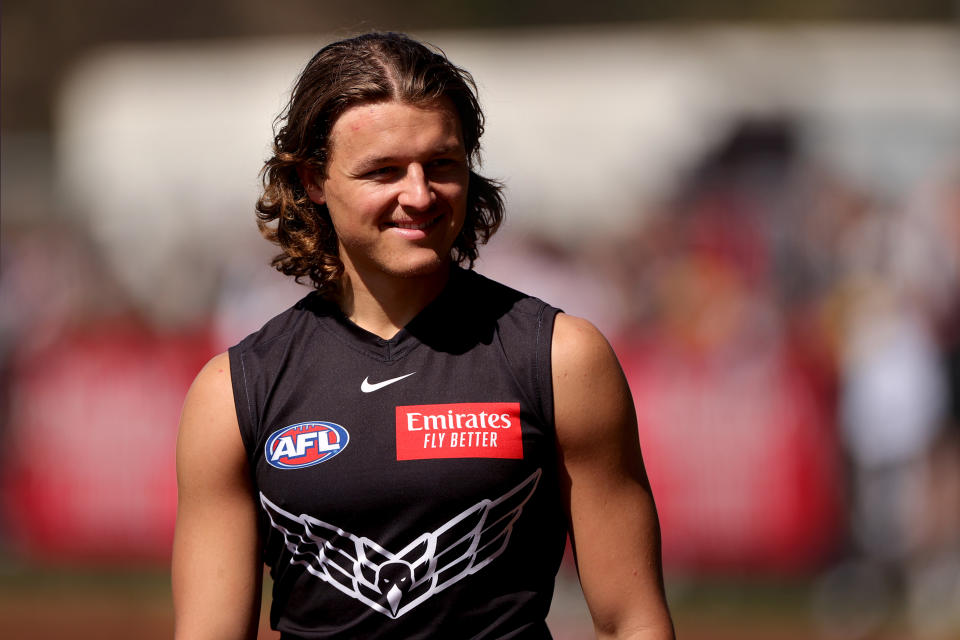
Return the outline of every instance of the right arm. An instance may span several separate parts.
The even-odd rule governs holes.
[[[257,530],[257,514],[246,456],[239,429],[233,395],[228,354],[224,353],[213,358],[198,375],[187,395],[181,418],[176,452],[178,499],[172,570],[173,599],[175,614],[175,636],[177,640],[200,640],[256,638],[259,619],[262,568]]]

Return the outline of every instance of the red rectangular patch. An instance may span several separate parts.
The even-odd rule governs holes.
[[[492,458],[523,459],[522,433],[519,403],[456,403],[448,404],[396,406],[396,436],[397,460],[411,460],[449,458]]]

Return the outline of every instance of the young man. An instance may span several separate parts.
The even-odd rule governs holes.
[[[599,637],[672,639],[672,627],[663,592],[656,512],[641,461],[631,396],[611,348],[592,325],[466,270],[503,217],[499,186],[474,172],[484,124],[471,77],[434,50],[398,34],[369,34],[328,45],[309,62],[296,85],[265,171],[265,191],[257,206],[262,231],[283,249],[273,264],[289,276],[309,278],[318,290],[210,363],[200,372],[185,402],[177,451],[179,504],[172,570],[178,639],[255,637],[258,620],[262,561],[270,565],[274,589],[270,624],[288,638],[549,638],[545,621],[567,533],[571,538],[584,591]]]

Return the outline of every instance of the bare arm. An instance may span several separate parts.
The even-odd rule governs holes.
[[[177,448],[178,507],[173,554],[172,579],[175,616],[175,635],[178,640],[199,640],[255,638],[259,619],[262,567],[259,557],[255,509],[247,464],[234,406],[228,355],[220,354],[211,360],[197,377],[187,395],[181,419]]]
[[[552,346],[556,425],[561,471],[571,526],[571,537],[582,586],[598,638],[673,639],[674,634],[663,589],[659,529],[654,502],[645,473],[639,447],[635,411],[627,384],[613,351],[600,333],[587,321],[562,314],[557,317]]]

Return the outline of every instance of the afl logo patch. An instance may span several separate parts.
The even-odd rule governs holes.
[[[265,458],[270,465],[279,469],[296,469],[308,467],[327,461],[345,449],[349,441],[349,434],[345,428],[332,422],[315,421],[295,424],[279,429],[268,438],[265,447]]]

